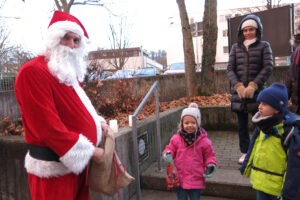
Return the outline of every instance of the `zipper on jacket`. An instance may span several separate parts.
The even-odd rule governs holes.
[[[285,174],[280,174],[273,172],[268,171],[263,169],[258,168],[252,165],[251,164],[251,168],[255,170],[269,174],[283,177],[284,175]]]

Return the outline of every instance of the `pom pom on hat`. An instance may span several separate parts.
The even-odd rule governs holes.
[[[182,125],[182,120],[184,116],[191,116],[195,118],[197,122],[198,127],[202,126],[201,125],[201,115],[198,105],[196,103],[192,102],[193,103],[190,103],[189,107],[184,109],[182,112],[181,117],[181,123]]]
[[[252,19],[249,19],[245,20],[242,24],[241,29],[245,29],[244,28],[249,26],[252,27],[256,28],[257,30],[258,27],[257,22],[254,20]]]
[[[271,106],[277,110],[281,112],[285,111],[288,103],[288,94],[286,86],[282,84],[275,82],[269,87],[260,92],[257,98],[257,102],[262,102],[266,103]]]

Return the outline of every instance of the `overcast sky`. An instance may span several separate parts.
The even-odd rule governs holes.
[[[108,4],[108,7],[115,13],[121,15],[126,16],[130,41],[132,46],[136,47],[141,46],[148,50],[166,49],[167,30],[171,17],[178,17],[178,7],[175,0],[112,0],[115,4]],[[26,0],[25,3],[20,0],[7,0],[6,3],[0,11],[0,21],[5,19],[7,28],[10,30],[12,40],[16,43],[21,44],[24,48],[37,53],[40,47],[43,33],[46,29],[50,20],[54,7],[53,0]],[[74,15],[82,22],[89,34],[92,44],[91,49],[94,50],[98,47],[103,48],[109,48],[109,41],[108,36],[109,32],[108,25],[113,22],[117,18],[112,17],[106,9],[96,6],[73,6],[70,13]],[[220,0],[218,3],[218,9],[226,9],[256,6],[262,5],[263,0]],[[204,1],[196,0],[186,0],[186,5],[188,13],[203,13]],[[281,3],[298,3],[300,0],[282,0]],[[18,19],[6,17],[17,17]],[[111,0],[104,0],[110,3]]]

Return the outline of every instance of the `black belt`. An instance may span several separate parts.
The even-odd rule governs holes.
[[[32,157],[40,160],[49,161],[53,161],[60,162],[59,160],[59,156],[51,149],[48,147],[37,146],[35,145],[29,144],[29,153]]]

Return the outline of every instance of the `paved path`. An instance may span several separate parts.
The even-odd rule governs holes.
[[[176,198],[176,192],[161,191],[157,190],[142,190],[142,200],[175,200]],[[223,198],[208,196],[201,196],[201,200],[236,200],[234,199]],[[136,200],[136,195],[129,199],[132,200]]]
[[[208,135],[208,137],[212,142],[213,147],[214,147],[217,159],[218,164],[218,168],[233,169],[237,169],[241,166],[237,163],[239,161],[238,160],[241,155],[239,148],[238,134],[237,132],[223,131],[207,131]]]

